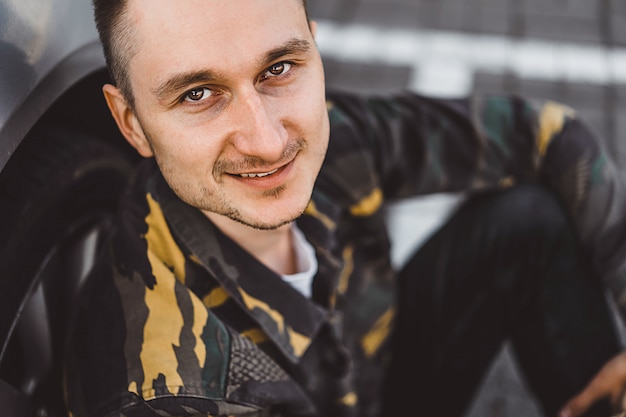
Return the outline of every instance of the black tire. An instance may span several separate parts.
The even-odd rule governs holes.
[[[37,414],[51,417],[67,415],[64,410],[61,379],[66,330],[74,298],[97,253],[132,167],[132,162],[123,152],[85,133],[74,132],[68,128],[48,128],[32,132],[0,175],[0,340],[2,344],[0,352],[0,378],[29,400]]]

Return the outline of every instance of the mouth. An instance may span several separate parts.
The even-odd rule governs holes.
[[[238,180],[239,183],[254,187],[258,187],[264,189],[282,186],[291,179],[300,154],[306,147],[303,140],[297,140],[287,146],[280,158],[272,162],[263,160],[256,157],[250,157],[244,158],[239,161],[218,161],[214,167],[214,176],[218,178],[223,176]]]
[[[294,164],[294,160],[278,167],[266,168],[266,170],[254,172],[242,172],[228,173],[228,176],[250,186],[263,188],[261,189],[273,188],[284,185],[285,181],[287,181],[290,173]]]
[[[278,172],[280,168],[278,168],[271,171],[262,173],[247,173],[235,174],[238,176],[244,178],[261,178],[269,176]]]

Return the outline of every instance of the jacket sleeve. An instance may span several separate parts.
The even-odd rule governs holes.
[[[612,293],[622,314],[626,319],[626,193],[625,178],[616,168],[603,145],[589,130],[573,109],[554,102],[531,102],[514,96],[474,96],[461,99],[435,99],[407,93],[388,98],[376,97],[356,97],[341,93],[334,95],[330,93],[330,100],[343,116],[334,118],[349,124],[355,138],[371,157],[371,166],[379,176],[378,181],[386,200],[447,191],[474,191],[487,188],[504,187],[523,182],[539,182],[556,192],[575,221],[583,245],[591,256],[596,270]]]

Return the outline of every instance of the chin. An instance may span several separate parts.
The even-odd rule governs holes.
[[[292,222],[299,217],[299,215],[287,218],[283,218],[270,221],[258,219],[248,219],[237,216],[228,216],[233,220],[251,228],[258,230],[267,230],[267,231],[279,229],[283,226]]]
[[[289,196],[285,194],[268,204],[260,204],[249,206],[257,208],[255,212],[246,213],[250,216],[246,216],[250,221],[244,223],[255,228],[265,230],[272,230],[277,229],[296,220],[303,214],[310,200],[310,194],[299,192]]]
[[[298,208],[299,209],[283,213],[279,213],[279,210],[268,210],[268,214],[259,216],[259,214],[255,212],[255,216],[239,216],[238,218],[230,217],[234,220],[253,228],[260,230],[274,230],[292,222],[302,215],[306,207],[306,204]]]

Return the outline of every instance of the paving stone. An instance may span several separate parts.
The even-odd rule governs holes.
[[[506,343],[492,364],[479,388],[478,392],[465,417],[510,417],[514,416],[525,417],[543,417],[538,404],[526,385],[515,361],[509,344]]]

